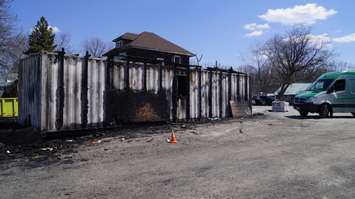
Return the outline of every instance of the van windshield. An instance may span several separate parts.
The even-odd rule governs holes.
[[[335,79],[321,79],[319,80],[310,86],[307,90],[308,91],[316,91],[320,92],[321,91],[325,91],[331,84],[334,80]]]

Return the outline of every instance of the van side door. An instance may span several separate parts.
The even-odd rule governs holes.
[[[350,97],[349,92],[346,92],[347,82],[345,79],[339,79],[335,81],[331,89],[334,91],[329,94],[333,96],[331,98],[332,100],[331,101],[334,113],[335,112],[350,112],[348,108],[349,102]]]
[[[351,99],[349,99],[350,106],[349,104],[352,113],[355,113],[355,78],[352,78],[348,80],[349,84],[348,82],[348,87],[349,87],[348,91],[351,97]]]

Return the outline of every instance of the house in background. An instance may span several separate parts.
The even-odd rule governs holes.
[[[312,83],[292,83],[287,89],[284,94],[285,100],[291,104],[293,104],[294,98],[298,93],[306,90]],[[279,88],[275,93],[276,97],[279,93],[281,88]]]
[[[188,100],[186,98],[189,92],[188,78],[187,69],[190,64],[190,57],[195,56],[194,54],[172,42],[165,39],[154,33],[150,32],[144,32],[137,34],[128,32],[123,34],[117,38],[112,41],[115,42],[115,47],[103,55],[116,60],[124,60],[130,62],[140,62],[154,64],[156,63],[163,64],[166,66],[172,66],[175,64],[179,69],[176,75],[177,91],[177,96],[180,100],[184,101]]]
[[[185,65],[189,65],[189,60],[194,54],[183,48],[161,37],[154,33],[150,32],[143,32],[139,34],[131,33],[127,32],[112,41],[115,42],[115,48],[111,50],[104,54],[104,56],[117,58],[122,59],[139,60],[162,61],[163,63],[168,65],[173,63]]]

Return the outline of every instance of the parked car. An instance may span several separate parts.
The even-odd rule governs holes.
[[[293,105],[294,99],[296,95],[300,94],[300,93],[305,91],[307,88],[311,86],[311,83],[294,83],[290,85],[289,85],[283,95],[283,101],[285,101],[289,103],[291,105]],[[280,87],[275,93],[276,97],[278,95],[281,89]]]
[[[329,117],[333,116],[333,113],[352,113],[355,118],[355,72],[330,72],[322,75],[313,83],[311,87],[304,92],[296,96],[294,103],[294,108],[299,111],[301,116],[306,116],[310,113],[318,113],[322,117]]]
[[[274,96],[254,96],[252,100],[253,100],[253,104],[258,105],[272,105],[272,102],[277,98]]]

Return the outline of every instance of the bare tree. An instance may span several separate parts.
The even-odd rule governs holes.
[[[325,44],[320,43],[312,42],[310,35],[310,30],[302,27],[297,27],[299,28],[294,28],[285,35],[284,36],[276,35],[265,43],[261,50],[262,54],[267,57],[268,62],[273,66],[273,70],[277,78],[281,85],[281,88],[278,96],[282,98],[289,85],[295,82],[297,74],[308,70],[314,70],[323,66],[328,65],[332,56],[332,52],[328,50]]]
[[[197,65],[200,66],[200,64],[203,58],[203,54],[199,55],[196,54],[195,56]]]
[[[57,51],[60,51],[63,47],[67,53],[73,53],[74,50],[73,49],[71,45],[71,35],[68,33],[59,33],[61,34],[57,34],[55,38],[56,48]]]
[[[92,38],[83,42],[82,48],[82,52],[84,53],[87,51],[88,51],[90,55],[96,57],[100,57],[106,52],[113,47],[111,45],[107,43],[98,38]]]
[[[10,52],[8,48],[12,40],[13,34],[13,24],[14,18],[8,13],[9,3],[7,0],[0,0],[0,64],[1,70],[4,70],[4,68],[7,68],[11,61],[9,57]]]
[[[275,83],[276,83],[273,79],[272,67],[269,61],[262,51],[258,50],[254,50],[253,53],[253,59],[254,65],[256,69],[254,74],[249,75],[254,76],[253,80],[254,87],[253,89],[254,93],[267,92],[267,93],[272,92],[276,89],[275,87]]]
[[[27,48],[27,35],[20,33],[15,33],[15,22],[16,20],[14,16],[10,15],[8,11],[11,1],[7,0],[0,0],[0,73],[4,76],[15,66],[17,65],[24,52]]]
[[[331,67],[330,65],[331,70],[336,71],[351,71],[355,70],[355,69],[354,65],[348,62],[344,61],[334,61],[331,65]]]

